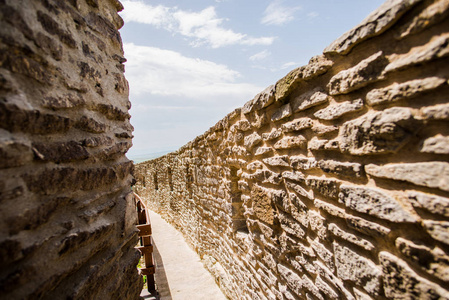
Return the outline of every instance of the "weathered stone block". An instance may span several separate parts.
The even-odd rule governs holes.
[[[302,287],[303,287],[301,278],[294,272],[292,270],[281,264],[278,264],[277,268],[279,273],[284,280],[285,280],[287,285],[294,291],[297,296],[301,296],[302,294]]]
[[[449,191],[449,163],[445,162],[421,162],[417,163],[390,164],[380,166],[372,164],[365,166],[366,173],[375,177],[392,179],[396,180],[405,181],[418,185],[433,188],[437,188],[445,191]]]
[[[355,66],[349,69],[342,71],[333,77],[331,79],[327,86],[330,95],[346,94],[350,92],[361,88],[369,84],[384,79],[381,75],[385,67],[388,63],[388,61],[384,56],[382,51],[380,51],[363,60]]]
[[[420,148],[420,151],[426,153],[445,154],[449,154],[449,138],[448,136],[436,135],[436,136],[428,138],[425,140]]]
[[[304,129],[311,128],[313,125],[313,121],[309,118],[300,118],[293,121],[286,123],[282,125],[282,131],[284,132],[288,132],[304,130]]]
[[[304,149],[307,145],[307,141],[303,136],[299,135],[297,136],[288,136],[283,138],[274,144],[274,148],[279,150],[283,149],[298,148]]]
[[[262,142],[262,138],[256,133],[252,133],[252,134],[245,137],[244,140],[244,146],[249,150],[251,150],[255,146]]]
[[[418,14],[411,20],[402,26],[396,38],[401,39],[409,35],[415,34],[420,32],[427,28],[432,26],[441,21],[448,15],[449,7],[449,2],[441,0],[430,5],[423,10]]]
[[[307,185],[314,190],[323,195],[327,197],[337,199],[340,191],[339,186],[340,188],[340,182],[334,179],[330,179],[315,177],[308,177],[306,180]]]
[[[428,120],[449,120],[449,104],[440,104],[433,106],[429,107],[425,107],[421,109],[421,115],[423,119]]]
[[[395,244],[399,251],[405,256],[409,259],[417,263],[422,269],[431,274],[444,281],[449,281],[449,256],[445,254],[443,250],[437,247],[433,249],[421,244],[416,244],[411,241],[401,238],[397,238]]]
[[[335,264],[337,271],[337,276],[343,280],[349,280],[362,287],[371,295],[375,296],[379,295],[380,289],[381,277],[382,273],[379,267],[372,261],[358,254],[352,250],[335,242],[334,241],[333,247],[335,258]]]
[[[408,191],[406,199],[416,208],[425,209],[433,213],[449,217],[449,198],[442,197],[434,195],[422,193],[412,191]]]
[[[380,34],[390,27],[405,13],[422,0],[413,0],[411,1],[390,1],[385,3],[363,20],[360,24],[343,35],[335,41],[324,50],[324,53],[331,53],[336,52],[344,55],[350,52],[353,47],[365,40]]]
[[[322,109],[314,113],[314,116],[319,119],[328,121],[338,119],[350,113],[353,113],[362,110],[364,106],[362,99],[358,99],[353,101],[348,101],[332,105]]]
[[[434,239],[449,245],[449,222],[447,221],[442,221],[424,220],[422,223],[427,231]]]
[[[371,90],[366,96],[366,100],[369,105],[389,104],[390,103],[399,101],[422,95],[422,94],[433,90],[445,84],[446,82],[445,78],[433,77],[427,77],[429,78],[419,79],[413,80],[402,83],[394,83],[394,84],[384,88]]]
[[[315,158],[311,158],[300,156],[292,156],[291,158],[290,156],[291,165],[294,169],[301,170],[306,170],[313,169],[317,167],[317,160],[316,162]]]
[[[292,109],[294,113],[305,110],[309,108],[323,104],[328,103],[330,97],[319,88],[313,90],[300,95],[292,101]]]
[[[331,160],[321,160],[317,162],[317,164],[321,170],[322,169],[325,173],[331,173],[340,175],[348,177],[362,177],[364,172],[363,173],[363,168],[361,164],[355,163],[346,162],[342,162]]]
[[[325,73],[332,67],[333,63],[332,61],[327,59],[324,55],[319,55],[310,59],[309,64],[305,66],[296,69],[292,71],[283,78],[276,83],[275,90],[275,95],[276,101],[278,101],[290,95],[290,94],[297,86],[302,80],[307,80]]]
[[[274,112],[271,118],[271,121],[274,122],[284,119],[290,116],[291,116],[292,112],[290,105],[291,104],[286,104],[282,106],[279,109]]]
[[[256,217],[260,220],[270,225],[273,225],[274,217],[274,213],[272,205],[270,192],[268,190],[255,186],[254,186],[251,192],[251,196],[253,203],[253,209]]]
[[[264,133],[263,132],[262,137],[264,141],[268,141],[273,140],[281,136],[282,135],[282,131],[283,130],[274,128],[268,133]]]
[[[354,155],[380,154],[383,153],[395,153],[406,144],[411,136],[420,126],[418,122],[413,117],[410,110],[406,108],[391,108],[380,112],[368,114],[357,119],[344,123],[340,129],[339,136],[341,150]]]
[[[323,140],[316,138],[318,137],[314,137],[309,141],[308,145],[308,149],[311,151],[333,151],[340,150],[340,144],[339,140],[336,139],[332,140]]]
[[[288,156],[284,156],[277,156],[264,159],[263,160],[264,163],[271,166],[278,166],[287,167],[290,165],[289,162]]]
[[[449,36],[443,35],[431,40],[428,44],[423,46],[414,48],[408,53],[395,57],[389,65],[385,69],[384,73],[401,70],[415,65],[422,64],[428,62],[432,60],[439,59],[445,57],[449,54]]]
[[[339,200],[347,206],[347,207],[359,212],[366,213],[388,221],[400,223],[403,222],[408,222],[413,223],[417,222],[417,216],[409,212],[403,208],[403,205],[379,189],[368,188],[357,186],[341,185],[340,188]]]
[[[333,235],[365,249],[366,250],[371,251],[375,249],[375,247],[372,243],[367,240],[350,233],[347,232],[339,228],[336,224],[333,223],[329,224],[328,229]]]
[[[82,160],[87,159],[90,155],[88,151],[78,142],[74,141],[70,141],[68,142],[46,143],[33,143],[33,149],[38,159],[45,161],[53,161],[57,163],[64,162]]]
[[[379,259],[382,266],[383,276],[383,283],[385,295],[389,298],[397,299],[426,298],[447,298],[448,291],[420,276],[413,271],[404,261],[389,253],[382,250],[379,255]]]

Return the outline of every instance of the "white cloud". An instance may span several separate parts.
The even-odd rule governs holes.
[[[294,7],[283,6],[283,0],[275,0],[268,5],[264,13],[264,15],[261,21],[262,24],[271,25],[282,25],[291,21],[294,19],[294,13],[298,10],[302,8],[298,6]]]
[[[147,94],[163,96],[176,96],[182,99],[186,98],[204,101],[217,101],[225,99],[229,101],[240,101],[241,104],[250,99],[264,88],[247,83],[239,83],[235,81],[241,77],[240,73],[231,69],[224,65],[205,60],[186,57],[177,52],[151,47],[135,45],[127,42],[124,46],[126,56],[128,60],[126,64],[126,76],[130,84],[130,90],[131,96],[137,96]]]
[[[297,63],[295,62],[286,62],[288,63],[284,63],[280,68],[281,70],[289,68],[297,65]]]
[[[249,57],[249,60],[252,61],[257,61],[265,59],[267,57],[272,54],[269,51],[265,50],[262,51],[257,53]]]
[[[307,17],[311,18],[309,19],[315,18],[319,16],[319,13],[315,12],[311,12],[307,14]]]
[[[152,6],[139,1],[124,0],[122,3],[125,7],[124,11],[120,13],[125,22],[136,22],[150,25],[167,30],[171,32],[178,33],[192,39],[191,46],[209,45],[213,48],[217,48],[230,45],[269,45],[273,43],[275,37],[251,37],[246,34],[234,32],[233,30],[224,28],[222,23],[226,20],[218,17],[214,7],[208,7],[198,12],[185,11],[181,10],[176,7],[168,7],[160,5],[156,6]]]

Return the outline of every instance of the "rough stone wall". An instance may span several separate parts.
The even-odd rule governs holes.
[[[136,166],[137,189],[151,207],[177,227],[201,256],[223,290],[232,299],[449,299],[449,97],[449,1],[388,1],[356,27],[334,42],[306,66],[296,69],[247,103],[227,116],[208,131],[174,153]]]
[[[124,74],[122,42],[118,30],[124,24],[116,12],[123,8],[117,0],[0,0],[0,256],[0,299],[138,299],[143,284],[136,268],[140,255],[134,248],[137,242],[136,215],[131,192],[132,163],[123,155],[131,145],[132,127],[129,122],[128,86]]]

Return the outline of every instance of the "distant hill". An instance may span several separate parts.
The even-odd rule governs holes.
[[[168,150],[170,151],[165,151],[153,153],[138,155],[130,155],[127,157],[135,163],[135,164],[150,160],[160,157],[164,155],[173,151],[174,150]]]

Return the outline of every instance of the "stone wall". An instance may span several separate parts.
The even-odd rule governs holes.
[[[293,71],[240,108],[232,112],[205,133],[175,152],[136,166],[137,192],[147,200],[149,206],[178,228],[201,257],[225,293],[233,299],[449,299],[449,97],[449,1],[389,0],[356,27],[334,42],[308,64]]]
[[[123,74],[124,70],[122,44],[118,30],[124,23],[117,13],[123,6],[116,0],[0,0],[0,262],[0,299],[137,299],[143,283],[135,268],[140,256],[134,248],[137,242],[136,215],[131,192],[132,163],[123,155],[131,145],[132,127],[129,122],[128,86]]]

